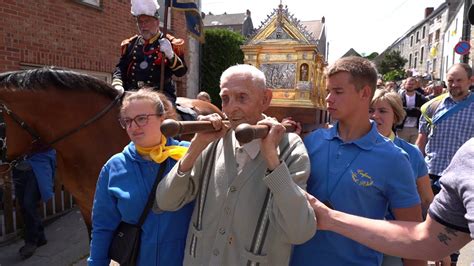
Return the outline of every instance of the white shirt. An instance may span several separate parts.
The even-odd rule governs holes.
[[[234,134],[233,141],[234,139],[233,144],[234,150],[237,166],[238,174],[240,174],[242,170],[246,163],[250,161],[255,159],[260,151],[261,141],[261,139],[255,139],[250,142],[243,145],[240,145],[240,144],[235,137],[235,131],[231,133]],[[231,180],[230,180],[229,184],[233,181]]]
[[[412,96],[407,95],[409,94],[405,94],[407,109],[410,109],[415,108],[415,103],[416,93]],[[416,127],[416,126],[418,119],[419,118],[413,117],[407,117],[404,124],[404,127]]]

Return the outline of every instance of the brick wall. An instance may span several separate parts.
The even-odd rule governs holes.
[[[119,59],[121,41],[136,34],[137,30],[134,19],[130,14],[130,0],[101,0],[101,7],[97,8],[82,3],[78,0],[2,0],[0,6],[0,72],[20,69],[24,65],[51,65],[97,72],[111,73]],[[184,16],[180,13],[173,11],[171,28],[178,30],[172,34],[185,39],[186,33],[184,25]],[[180,95],[185,91],[185,79],[178,80]]]

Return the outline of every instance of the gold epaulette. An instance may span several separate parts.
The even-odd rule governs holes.
[[[121,42],[121,53],[123,56],[126,51],[129,44],[138,37],[138,35],[134,35],[133,37],[126,39]]]
[[[184,53],[184,40],[179,38],[177,38],[170,34],[167,34],[166,37],[171,43],[173,47],[174,52],[179,56],[182,57]]]

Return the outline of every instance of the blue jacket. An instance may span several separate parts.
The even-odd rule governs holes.
[[[123,152],[115,155],[103,166],[97,184],[92,213],[92,235],[90,255],[88,265],[109,265],[108,249],[115,230],[121,221],[133,224],[137,223],[150,193],[156,193],[152,189],[160,164],[143,159],[137,152],[134,144],[132,142],[124,148]],[[140,250],[138,257],[138,265],[182,265],[187,231],[193,208],[193,204],[189,204],[175,212],[164,212],[156,214],[151,209],[142,227]],[[188,146],[188,142],[180,142],[168,138],[167,143],[174,145]],[[176,161],[169,157],[165,174],[172,168]]]
[[[56,153],[54,149],[49,150],[44,152],[36,153],[32,155],[27,158],[28,163],[30,164],[36,177],[41,197],[44,202],[48,201],[54,194],[53,189],[53,183],[54,175],[56,167]]]

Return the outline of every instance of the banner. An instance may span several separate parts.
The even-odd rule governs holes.
[[[171,8],[176,10],[185,12],[186,24],[187,29],[191,34],[195,38],[199,40],[200,42],[204,42],[203,24],[200,11],[197,5],[197,0],[166,0],[165,4]]]

